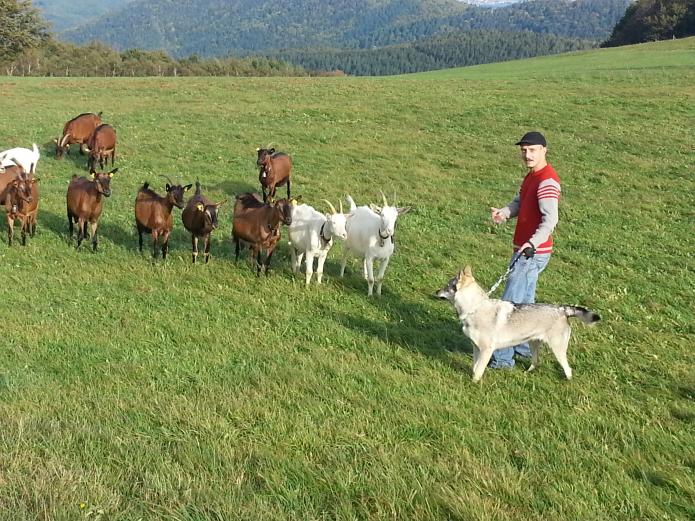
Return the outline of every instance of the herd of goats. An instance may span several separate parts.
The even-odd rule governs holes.
[[[397,217],[411,208],[390,206],[382,192],[383,205],[357,206],[348,194],[349,211],[344,213],[341,201],[338,210],[328,201],[329,213],[322,213],[290,196],[292,162],[290,156],[273,148],[257,148],[257,161],[262,194],[248,193],[237,195],[234,206],[232,236],[237,261],[241,249],[246,246],[250,248],[257,275],[268,270],[273,252],[281,238],[281,225],[287,225],[293,272],[298,272],[303,258],[306,266],[306,285],[312,280],[314,259],[317,258],[316,280],[321,283],[324,263],[336,237],[345,242],[340,274],[342,278],[349,255],[353,255],[363,259],[363,272],[368,284],[368,295],[372,295],[376,281],[376,293],[380,295],[384,274],[394,250],[394,234]],[[59,159],[68,152],[71,145],[79,145],[81,154],[88,154],[89,177],[73,175],[67,190],[67,213],[70,238],[77,222],[77,249],[86,237],[89,223],[93,252],[98,248],[97,229],[105,198],[110,196],[110,182],[117,168],[104,172],[110,157],[112,168],[115,160],[116,132],[112,126],[102,122],[101,114],[84,113],[65,123],[61,136],[55,140],[55,158]],[[169,236],[173,228],[173,207],[182,209],[182,223],[192,238],[192,261],[197,262],[199,240],[203,240],[205,263],[209,261],[211,233],[218,227],[218,210],[225,202],[212,202],[202,194],[200,185],[197,181],[194,194],[184,204],[184,194],[193,186],[177,184],[168,179],[165,196],[159,195],[145,183],[138,191],[135,201],[135,219],[141,253],[143,246],[143,233],[151,233],[153,258],[157,257],[159,245],[164,260],[167,256]],[[36,229],[39,200],[38,180],[35,175],[40,153],[35,143],[33,149],[15,148],[0,153],[0,200],[4,202],[7,214],[8,244],[12,244],[15,222],[20,221],[22,244],[26,244],[27,233],[33,237]],[[275,199],[276,188],[287,186],[287,198]],[[379,261],[379,272],[374,276],[374,261]],[[264,250],[266,259],[261,263],[261,254]],[[97,162],[101,171],[96,171]]]

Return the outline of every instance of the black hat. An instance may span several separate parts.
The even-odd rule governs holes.
[[[525,134],[515,145],[541,145],[545,147],[547,146],[546,140],[544,136],[540,132],[532,131]]]

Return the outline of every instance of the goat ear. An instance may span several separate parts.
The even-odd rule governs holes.
[[[201,212],[204,210],[204,205],[200,203],[199,202],[196,206],[196,209]]]
[[[408,206],[410,207],[398,207],[397,209],[397,213],[400,215],[407,213],[412,210],[412,207]]]
[[[372,203],[372,204],[369,205],[369,208],[373,211],[377,213],[381,213],[382,208]]]
[[[185,185],[183,188],[184,191],[188,191],[192,186],[192,184],[187,184],[189,185]]]
[[[169,183],[166,183],[165,188],[166,192],[170,192],[171,191],[171,187]]]
[[[29,182],[33,183],[37,183],[40,179],[41,178],[33,177],[31,181]]]
[[[115,168],[109,172],[110,176],[118,171],[118,168]]]

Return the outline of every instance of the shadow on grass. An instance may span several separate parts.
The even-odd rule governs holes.
[[[241,182],[229,179],[220,182],[214,185],[202,186],[203,190],[221,191],[230,197],[228,203],[233,208],[234,199],[236,195],[243,193],[249,192],[253,193],[256,192],[260,193],[260,187],[257,183],[252,185],[250,182]]]
[[[123,248],[137,251],[137,236],[134,229],[125,230],[119,226],[102,219],[100,219],[97,231],[100,243],[105,239]],[[75,247],[78,228],[76,223],[74,225],[72,238],[69,234],[67,214],[61,216],[47,210],[39,211],[38,228],[48,229],[53,233],[58,236],[66,243]],[[89,236],[90,228],[88,224],[87,231],[88,233],[80,249],[87,247],[91,249],[91,237]]]
[[[332,311],[337,321],[346,328],[379,338],[388,343],[392,343],[435,359],[459,371],[470,372],[469,364],[462,363],[450,357],[450,352],[461,352],[472,354],[473,344],[462,332],[459,322],[450,304],[434,297],[434,287],[432,292],[422,292],[418,300],[406,300],[399,294],[391,290],[386,279],[380,296],[367,297],[367,283],[354,268],[350,271],[346,270],[345,278],[335,277],[332,282],[344,291],[361,294],[384,318],[375,320],[366,316]],[[339,262],[335,272],[339,274]]]

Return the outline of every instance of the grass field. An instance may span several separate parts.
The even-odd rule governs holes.
[[[0,519],[349,520],[593,520],[692,519],[695,515],[695,373],[692,366],[694,333],[695,39],[675,41],[392,78],[294,78],[0,79],[3,112],[0,148],[40,144],[41,211],[37,236],[24,247],[0,242],[3,340],[0,355]],[[233,194],[256,189],[255,147],[270,142],[294,156],[294,193],[317,206],[350,193],[359,204],[379,201],[379,188],[416,209],[401,218],[382,298],[369,298],[356,260],[343,280],[338,277],[340,245],[329,255],[323,286],[304,287],[303,276],[293,277],[284,238],[268,278],[257,278],[246,260],[235,265],[230,239],[231,203],[223,207],[209,265],[190,263],[190,243],[177,214],[166,265],[138,252],[132,209],[137,187],[146,179],[161,192],[165,174],[190,182],[199,178],[210,198],[233,200]],[[575,327],[569,357],[576,377],[568,383],[548,352],[536,373],[489,371],[479,386],[470,383],[471,351],[449,306],[431,297],[463,264],[470,263],[481,285],[489,287],[506,268],[514,224],[495,227],[489,222],[489,207],[510,201],[524,174],[514,142],[528,129],[541,129],[549,139],[549,158],[564,183],[555,253],[538,286],[537,301],[587,305],[604,317],[596,328]],[[118,165],[100,227],[100,252],[77,251],[67,237],[65,191],[71,175],[85,173],[84,158],[75,155],[56,162],[51,145],[65,120],[83,111],[101,111],[119,133]]]

